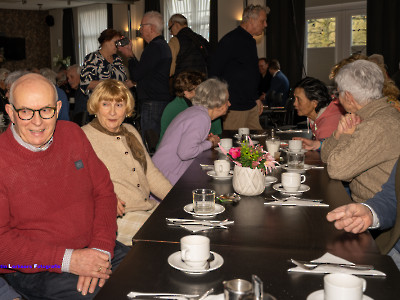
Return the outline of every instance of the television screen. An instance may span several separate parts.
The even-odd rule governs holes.
[[[25,44],[25,39],[23,38],[0,37],[0,48],[3,48],[5,60],[21,60],[26,59]]]

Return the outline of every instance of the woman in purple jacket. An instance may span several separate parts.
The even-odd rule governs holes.
[[[211,125],[211,121],[225,114],[230,106],[228,88],[227,84],[216,79],[208,79],[197,87],[195,91],[195,96],[192,100],[193,106],[186,109],[175,117],[168,127],[155,154],[152,159],[155,165],[173,185],[175,184],[197,156],[203,151],[217,146],[219,141],[219,137],[209,133]]]

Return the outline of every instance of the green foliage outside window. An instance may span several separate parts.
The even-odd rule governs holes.
[[[318,19],[311,19],[307,20],[307,26],[308,34],[307,47],[310,48],[333,47],[335,47],[335,41],[336,31],[335,33],[336,25],[336,18],[320,18]]]
[[[367,19],[366,15],[354,15],[356,16],[352,16],[352,46],[365,46],[366,44],[366,33]]]

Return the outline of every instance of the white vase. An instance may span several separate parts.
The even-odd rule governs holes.
[[[248,167],[242,167],[235,165],[234,169],[233,180],[233,187],[236,193],[247,196],[251,196],[260,195],[265,189],[265,179],[264,175],[261,170],[257,169],[252,169]]]

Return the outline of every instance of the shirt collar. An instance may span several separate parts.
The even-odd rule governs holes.
[[[29,150],[35,152],[39,152],[47,150],[49,148],[53,141],[53,135],[48,142],[41,147],[36,147],[23,141],[22,139],[16,131],[14,127],[16,125],[12,124],[11,125],[11,131],[15,139],[20,145]]]

